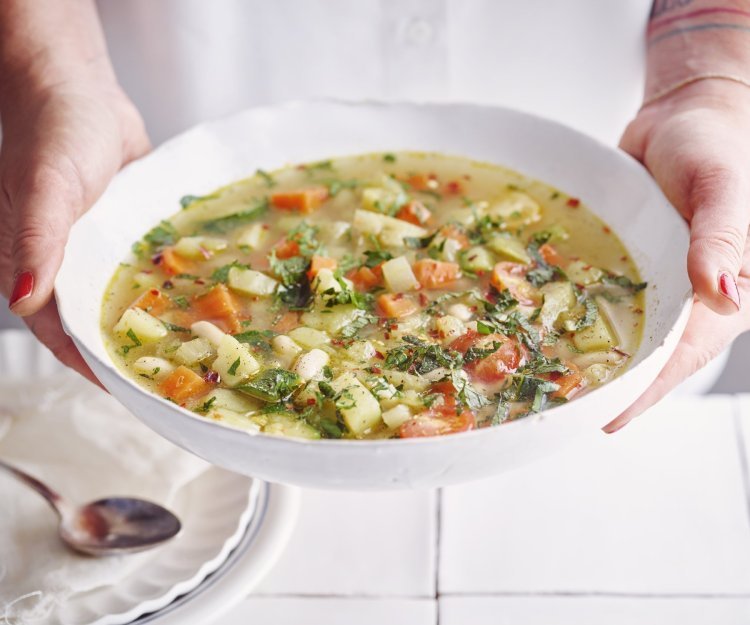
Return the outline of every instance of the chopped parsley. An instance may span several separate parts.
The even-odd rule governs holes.
[[[299,386],[301,381],[297,374],[280,368],[272,368],[264,371],[251,380],[239,386],[235,387],[235,389],[255,398],[269,403],[273,402],[286,401]]]
[[[269,205],[268,198],[264,198],[247,210],[235,213],[222,217],[202,222],[200,226],[202,230],[214,233],[225,234],[233,230],[239,226],[253,221],[267,212]]]

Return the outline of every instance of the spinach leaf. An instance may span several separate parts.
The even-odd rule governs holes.
[[[276,333],[269,330],[249,330],[244,332],[232,335],[235,339],[242,343],[248,344],[254,349],[258,351],[270,352],[272,348],[270,341],[276,334]]]
[[[297,374],[280,368],[274,368],[266,370],[248,382],[236,387],[234,389],[266,402],[277,402],[287,400],[300,384],[301,380]]]
[[[269,209],[269,203],[267,198],[262,198],[255,206],[248,209],[249,210],[242,211],[222,217],[205,221],[200,224],[201,229],[208,232],[224,234],[229,232],[241,225],[251,222],[264,214]]]

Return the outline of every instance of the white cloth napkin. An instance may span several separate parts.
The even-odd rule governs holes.
[[[21,380],[11,376],[0,379],[0,457],[31,473],[74,502],[83,503],[110,495],[120,495],[141,497],[169,506],[181,489],[208,468],[207,464],[163,439],[144,426],[113,398],[75,374],[59,367],[56,373],[37,378],[27,375]],[[150,557],[154,557],[154,551],[141,554],[97,559],[73,554],[62,545],[56,533],[57,517],[41,497],[0,470],[0,623],[39,625],[48,622],[55,608],[76,594],[117,583]]]

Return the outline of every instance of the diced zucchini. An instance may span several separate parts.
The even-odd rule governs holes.
[[[481,246],[476,246],[465,251],[460,257],[460,263],[463,270],[473,273],[480,271],[491,271],[495,265],[496,261],[492,254],[485,248]]]
[[[405,390],[412,390],[420,392],[425,390],[429,384],[423,377],[403,372],[392,370],[384,370],[383,375],[390,383]]]
[[[136,374],[147,377],[154,380],[160,380],[174,370],[174,365],[167,360],[162,358],[148,356],[144,356],[137,359],[133,364],[133,370]]]
[[[326,332],[313,328],[304,326],[300,326],[288,332],[289,337],[304,348],[310,349],[330,343],[330,337]]]
[[[585,352],[606,351],[613,347],[617,344],[617,338],[604,314],[601,308],[595,322],[590,326],[574,333],[572,340],[575,346],[579,349]]]
[[[339,305],[334,307],[304,312],[300,318],[301,322],[314,329],[324,331],[331,335],[337,335],[347,326],[366,313],[352,305]]]
[[[352,372],[346,372],[331,382],[331,386],[338,395],[336,406],[350,432],[359,436],[377,426],[381,421],[381,411],[380,404],[370,392],[357,378]]]
[[[494,219],[502,221],[501,227],[506,229],[513,230],[538,222],[541,218],[541,209],[539,204],[527,194],[519,191],[511,190],[484,209],[480,209],[480,214],[488,215]]]
[[[382,414],[382,418],[387,427],[394,429],[398,427],[410,419],[412,415],[410,410],[406,405],[400,404],[390,409],[383,412]]]
[[[133,284],[139,287],[147,290],[150,289],[160,287],[163,281],[155,273],[139,272],[133,275]]]
[[[194,365],[209,357],[212,353],[212,348],[209,342],[205,339],[199,337],[182,343],[176,351],[174,355],[175,359],[180,363],[186,365]]]
[[[498,235],[490,239],[487,244],[490,249],[499,255],[504,259],[525,264],[529,264],[531,260],[522,242],[518,239],[502,235]]]
[[[244,247],[254,250],[260,248],[264,243],[268,237],[269,229],[262,224],[253,224],[243,229],[239,234],[236,240],[237,247]]]
[[[226,240],[219,238],[199,236],[193,236],[189,237],[183,237],[174,245],[174,251],[182,257],[196,259],[204,259],[212,255],[216,252],[226,249],[227,245]]]
[[[209,393],[205,398],[205,403],[210,403],[211,408],[224,409],[232,411],[239,414],[245,414],[253,410],[258,409],[259,404],[250,398],[235,391],[227,389],[217,388]]]
[[[548,330],[552,329],[561,313],[568,311],[575,307],[577,302],[572,283],[565,281],[561,282],[551,282],[541,287],[541,291],[544,297],[540,315],[543,326]]]
[[[154,342],[166,336],[168,332],[163,322],[141,309],[137,308],[128,308],[122,315],[120,319],[114,327],[113,331],[121,336],[125,336],[130,332],[134,333],[141,343]]]
[[[370,341],[355,341],[346,348],[345,353],[346,357],[356,362],[363,363],[367,363],[375,357],[376,351],[374,347]]]
[[[260,366],[246,345],[241,343],[231,335],[225,334],[222,338],[217,349],[217,357],[214,361],[212,366],[221,376],[223,382],[229,386],[236,386],[260,370]]]
[[[454,238],[450,238],[436,237],[430,246],[430,250],[435,249],[437,250],[441,259],[448,262],[456,262],[458,258],[462,248],[461,242]]]
[[[400,188],[398,191],[375,187],[369,187],[362,190],[362,206],[366,210],[389,215],[395,214],[399,208],[408,202],[408,197]]]
[[[274,435],[303,439],[316,440],[321,438],[321,433],[302,419],[288,413],[269,413],[261,415],[254,416],[252,420],[260,425],[263,433]]]
[[[260,272],[250,269],[246,269],[238,267],[232,267],[228,273],[228,283],[229,287],[244,294],[259,296],[265,296],[273,294],[278,286],[278,282],[272,278]]]
[[[321,375],[323,369],[328,363],[330,359],[329,355],[320,349],[315,348],[299,356],[294,366],[294,371],[302,381],[308,381],[316,378]]]
[[[413,290],[418,289],[420,285],[412,270],[408,260],[403,255],[383,263],[382,270],[385,283],[388,289],[392,292],[407,292]]]
[[[584,285],[590,285],[601,281],[602,277],[604,276],[604,272],[600,269],[587,264],[580,260],[574,260],[565,269],[567,277],[574,283]]]
[[[219,407],[215,408],[211,406],[206,414],[206,417],[222,422],[224,424],[252,433],[257,433],[261,431],[260,426],[246,414],[238,412],[225,408]]]
[[[404,237],[421,238],[427,235],[427,230],[403,220],[365,210],[357,209],[352,223],[353,227],[361,233],[377,236],[381,244],[391,247],[404,247]]]

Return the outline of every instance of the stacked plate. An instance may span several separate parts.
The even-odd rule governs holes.
[[[106,585],[75,595],[54,609],[41,623],[52,625],[123,625],[129,623],[210,623],[242,599],[265,574],[280,554],[294,525],[298,506],[298,494],[295,489],[269,484],[214,467],[206,470],[180,490],[178,499],[170,504],[182,521],[183,529],[178,537],[154,552],[154,557],[142,559],[137,567],[115,585]],[[24,331],[0,332],[0,376],[5,379],[34,372],[39,379],[60,369],[50,353]],[[0,619],[15,622],[13,613],[40,592],[16,599],[17,605],[0,606]]]

